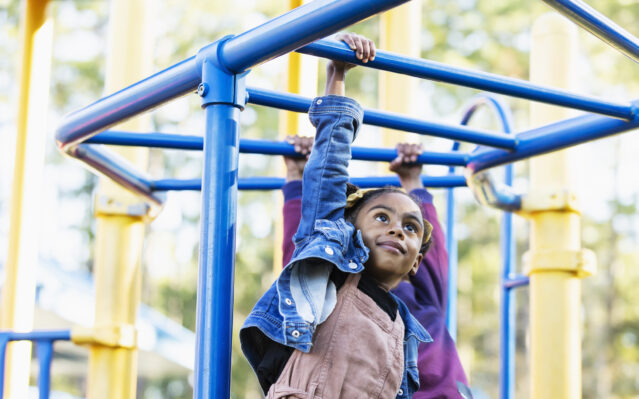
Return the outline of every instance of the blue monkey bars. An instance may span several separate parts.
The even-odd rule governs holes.
[[[238,188],[274,188],[283,183],[281,179],[239,179],[237,170],[239,152],[261,151],[273,154],[290,154],[290,147],[280,143],[257,143],[239,139],[239,113],[246,102],[300,112],[307,112],[310,100],[298,96],[245,87],[244,81],[246,69],[296,49],[303,53],[351,62],[365,66],[573,108],[600,114],[581,116],[527,131],[513,136],[455,126],[442,125],[375,110],[366,110],[364,122],[368,124],[474,143],[486,146],[470,154],[447,154],[425,153],[419,160],[453,166],[466,166],[471,173],[632,129],[639,125],[636,109],[639,102],[616,103],[554,89],[496,75],[446,66],[432,61],[410,58],[379,51],[374,61],[361,64],[344,45],[323,40],[309,43],[376,13],[404,3],[398,0],[316,0],[240,35],[222,39],[200,50],[197,55],[109,96],[65,117],[56,134],[59,148],[155,204],[162,204],[164,190],[202,189],[201,235],[197,314],[197,339],[194,398],[228,398],[230,390],[230,346],[231,340],[235,241],[236,192]],[[120,132],[99,132],[177,97],[192,92],[197,88],[206,114],[205,138],[160,134],[132,135]],[[136,170],[127,162],[95,143],[155,146],[165,148],[204,149],[203,178],[195,180],[155,180]],[[591,18],[601,23],[591,29],[602,38],[636,56],[636,40],[577,1],[546,1],[567,8],[576,4],[580,10],[570,16],[587,27]],[[427,178],[430,183],[448,187],[465,185],[460,175]],[[502,282],[505,290],[525,284],[527,279],[513,275],[505,264]],[[363,150],[356,156],[370,160],[388,160],[393,150]],[[363,180],[359,184],[387,184],[389,177]],[[517,198],[505,193],[496,193],[511,199],[510,210],[517,210]],[[511,397],[512,383],[509,388],[502,385],[502,397]],[[511,242],[502,244],[504,252],[513,253]],[[488,196],[491,190],[479,190]]]
[[[35,331],[22,333],[14,332],[0,332],[0,399],[3,399],[5,357],[7,345],[10,341],[33,341],[36,345],[36,354],[38,359],[39,371],[38,381],[39,399],[48,399],[50,391],[50,373],[53,351],[53,342],[63,340],[68,341],[72,338],[70,330],[58,330],[56,331]]]

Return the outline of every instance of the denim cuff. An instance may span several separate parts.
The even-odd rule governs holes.
[[[358,102],[351,98],[343,96],[329,95],[328,96],[318,97],[314,98],[308,112],[309,114],[342,113],[348,114],[358,121],[358,125],[362,123],[363,117],[363,109]]]
[[[433,200],[433,197],[431,193],[425,188],[419,188],[411,191],[410,194],[411,195],[417,198],[421,203],[425,203],[432,204]]]
[[[284,202],[295,199],[298,199],[302,197],[302,180],[293,180],[288,182],[282,187],[282,191],[284,196]]]

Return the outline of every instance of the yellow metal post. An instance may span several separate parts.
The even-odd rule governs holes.
[[[141,291],[141,256],[144,231],[145,204],[106,178],[101,178],[95,199],[95,211],[97,219],[96,245],[94,271],[96,289],[95,322],[93,333],[73,334],[75,342],[92,342],[90,349],[87,397],[91,399],[135,399],[137,375],[137,351],[135,343],[135,326]],[[152,68],[152,50],[148,19],[151,0],[112,0],[111,4],[105,90],[109,94],[150,75]],[[118,148],[118,152],[143,170],[147,168],[148,150],[143,148]],[[117,128],[129,131],[143,131],[149,128],[149,117],[142,117],[122,124]]]
[[[288,53],[288,67],[286,85],[286,92],[298,94],[313,98],[317,95],[318,60],[316,57],[304,56],[295,52]],[[306,115],[288,111],[281,111],[280,116],[280,131],[284,134],[314,135],[314,131]],[[275,223],[275,237],[278,237],[275,242],[273,261],[273,272],[275,276],[279,275],[282,268],[282,243],[280,237],[283,237],[283,222],[281,213],[279,213]],[[289,0],[289,7],[291,10],[309,2],[309,0]],[[275,205],[275,209],[282,209],[283,201],[279,195]],[[283,168],[282,162],[280,168],[280,172]]]
[[[594,258],[591,252],[581,248],[580,237],[580,214],[576,205],[576,196],[571,190],[569,151],[565,150],[531,159],[530,170],[530,195],[523,200],[523,208],[531,219],[530,248],[524,260],[527,273],[530,277],[531,383],[531,399],[581,399],[581,319],[580,314],[581,278],[591,273],[594,266]],[[533,26],[531,58],[531,82],[567,89],[573,88],[577,46],[576,27],[558,14],[548,14],[539,18]],[[570,110],[537,103],[531,103],[531,119],[534,125],[546,124],[570,116]]]
[[[379,48],[412,57],[420,57],[421,17],[421,2],[410,2],[384,13],[380,17],[380,33]],[[382,109],[407,115],[414,115],[418,108],[416,101],[416,90],[420,81],[415,78],[394,73],[379,71],[379,107]],[[382,129],[382,145],[386,147],[393,147],[401,141],[415,140],[415,136],[386,129]],[[385,163],[382,167],[382,172],[389,172]]]
[[[33,318],[35,303],[35,268],[37,263],[38,249],[36,238],[39,224],[40,192],[44,162],[44,153],[47,129],[46,124],[53,30],[52,20],[46,14],[47,0],[29,0],[23,2],[20,26],[22,55],[19,68],[20,86],[17,121],[17,134],[11,202],[9,242],[2,296],[1,328],[16,331],[27,331],[33,329]],[[29,378],[29,368],[31,353],[31,343],[26,342],[9,344],[5,366],[5,375],[4,398],[26,398]]]

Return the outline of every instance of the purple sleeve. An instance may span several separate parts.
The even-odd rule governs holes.
[[[425,189],[416,189],[410,193],[420,201],[422,210],[423,217],[430,222],[433,227],[431,247],[425,256],[416,275],[411,277],[411,284],[414,289],[413,297],[416,307],[425,306],[435,306],[444,316],[446,311],[447,301],[448,267],[448,255],[446,249],[444,233],[439,222],[437,213],[432,201],[432,195]]]
[[[282,245],[283,259],[283,268],[290,260],[295,248],[293,241],[293,236],[297,230],[301,217],[302,180],[296,180],[286,183],[282,188],[284,196],[283,219],[283,241]]]

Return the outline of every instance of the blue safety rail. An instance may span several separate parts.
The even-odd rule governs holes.
[[[4,372],[6,351],[8,343],[12,341],[31,341],[35,343],[36,348],[35,352],[38,358],[39,372],[38,381],[39,399],[48,399],[50,391],[50,373],[53,351],[53,346],[55,341],[69,341],[71,338],[70,330],[44,331],[36,331],[20,333],[16,332],[0,331],[0,399],[3,399],[4,391]]]
[[[239,114],[247,103],[306,113],[311,100],[300,96],[246,87],[245,78],[250,68],[294,50],[307,54],[344,61],[376,69],[445,82],[590,112],[585,115],[522,132],[514,136],[460,126],[443,125],[378,110],[365,110],[365,124],[479,144],[483,147],[471,154],[440,154],[439,163],[456,167],[461,155],[469,176],[490,168],[639,127],[638,100],[631,102],[608,101],[492,74],[457,68],[430,61],[378,51],[375,60],[362,64],[345,44],[319,39],[372,15],[402,4],[406,0],[316,0],[239,35],[222,38],[201,49],[196,55],[73,113],[64,118],[56,133],[59,148],[154,204],[162,204],[162,190],[202,189],[202,201],[196,334],[197,339],[194,390],[194,398],[225,398],[230,396],[230,366],[237,193],[238,187],[278,187],[282,180],[254,181],[238,179],[237,171],[240,148],[248,142],[239,140]],[[202,179],[193,180],[153,180],[103,146],[86,142],[111,126],[197,89],[205,113],[206,125],[203,139],[179,139],[180,145],[201,148],[204,154]],[[632,56],[636,56],[636,38],[607,21],[580,2],[566,0],[549,2],[608,42]],[[436,177],[443,187],[463,186],[460,175]],[[525,280],[507,273],[503,277],[504,287],[510,288],[525,284]],[[149,135],[148,140],[159,140],[158,146],[171,147],[169,135]],[[104,141],[112,139],[117,132],[107,132],[100,135]],[[147,140],[121,136],[121,144],[128,140]],[[379,178],[374,184],[387,184],[385,178]],[[138,141],[138,145],[152,145],[151,141]],[[511,244],[501,244],[508,252]]]

